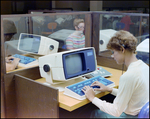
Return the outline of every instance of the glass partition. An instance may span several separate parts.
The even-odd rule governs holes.
[[[75,30],[73,23],[74,19],[78,18],[83,19],[85,19],[85,15],[83,14],[79,15],[53,15],[37,16],[31,17],[31,18],[33,22],[33,33],[38,34],[45,36],[48,36],[54,32],[58,31],[62,29]],[[49,26],[49,23],[55,23],[57,24],[52,27]]]
[[[24,50],[19,50],[19,44],[24,43],[19,40],[20,39],[24,36],[20,37],[21,33],[26,34],[31,34],[33,39],[33,37],[41,36],[45,39],[47,39],[48,38],[58,42],[58,50],[55,51],[58,52],[62,52],[60,51],[71,50],[66,48],[66,40],[69,36],[70,35],[76,32],[76,28],[74,25],[74,20],[77,19],[82,19],[84,23],[85,27],[83,26],[79,26],[79,23],[77,27],[81,27],[84,29],[82,33],[83,36],[84,34],[84,47],[90,46],[91,40],[89,36],[90,33],[91,35],[91,24],[92,24],[91,20],[91,16],[90,12],[75,12],[71,13],[55,13],[38,14],[34,14],[14,15],[1,15],[2,32],[1,33],[1,41],[2,45],[4,42],[4,48],[3,50],[1,46],[2,51],[0,52],[4,51],[1,56],[6,58],[10,56],[14,56],[16,54],[28,56],[30,56],[34,58],[37,58],[42,55],[40,54],[35,55],[35,54],[31,52],[27,52]],[[32,40],[32,39],[29,40],[29,36],[31,38],[29,35],[28,39],[28,43],[26,39],[26,49],[30,47],[32,49],[35,45],[35,41],[30,44]],[[75,47],[78,48],[82,48],[80,47]],[[86,36],[86,40],[85,42],[85,38]],[[45,48],[44,46],[43,49]]]
[[[93,35],[96,31],[97,32],[96,34],[100,37],[96,37],[96,35],[93,39],[94,43],[95,46],[93,47],[97,48],[97,52],[98,56],[97,58],[100,65],[108,66],[112,63],[109,61],[108,63],[108,60],[112,59],[111,56],[112,53],[107,49],[107,44],[112,35],[119,30],[124,30],[128,31],[134,35],[137,39],[138,41],[137,46],[141,45],[142,41],[150,43],[149,42],[149,14],[135,13],[124,13],[106,12],[93,12],[95,15],[92,17],[96,17],[96,15],[99,20],[97,20],[93,18],[93,22],[95,26],[98,24],[100,25],[96,28],[98,29],[93,29]],[[140,60],[141,59],[148,64],[149,64],[149,51],[145,53],[146,56],[140,56]],[[147,47],[148,50],[149,48],[149,44],[148,44],[143,47]],[[117,64],[113,63],[114,64],[113,68],[117,67]],[[106,60],[101,60],[104,58]],[[144,59],[141,57],[145,57]],[[137,56],[139,59],[138,55]],[[97,45],[98,43],[98,47]],[[148,41],[145,41],[146,40]]]
[[[11,16],[13,17],[4,18],[2,19],[3,21],[4,38],[4,42],[5,54],[6,57],[10,56],[16,53],[21,54],[25,53],[18,50],[17,49],[19,38],[20,33],[29,33],[28,17],[15,17]]]

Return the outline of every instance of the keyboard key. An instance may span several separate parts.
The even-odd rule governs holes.
[[[92,88],[101,88],[98,86],[92,86]]]

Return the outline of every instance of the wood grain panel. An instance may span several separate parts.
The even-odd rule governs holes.
[[[93,22],[92,27],[92,45],[95,49],[96,53],[97,56],[99,52],[99,14],[95,13],[93,13],[92,16],[92,24]]]
[[[17,117],[20,118],[57,118],[59,113],[58,112],[59,107],[58,104],[58,89],[53,88],[48,86],[42,85],[43,84],[37,82],[33,80],[16,74],[15,77],[15,83],[16,93],[17,111]]]
[[[91,14],[86,14],[85,17],[85,47],[91,47],[92,39],[92,32],[91,34],[92,27],[92,23]]]
[[[41,77],[39,71],[39,67],[37,66],[38,67],[33,67],[28,69],[24,69],[12,72],[5,74],[4,75],[4,90],[5,106],[5,114],[7,118],[13,118],[17,116],[16,107],[16,102],[15,87],[15,82],[14,75],[17,74],[18,74],[31,79],[33,80],[37,79]]]

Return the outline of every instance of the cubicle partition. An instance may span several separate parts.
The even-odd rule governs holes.
[[[149,38],[149,14],[127,13],[103,12],[70,12],[66,13],[57,13],[31,14],[9,15],[1,15],[1,92],[2,108],[6,118],[38,117],[42,118],[44,117],[59,118],[59,107],[63,108],[69,111],[74,110],[90,102],[87,99],[83,101],[79,101],[72,99],[68,97],[64,97],[63,96],[63,93],[59,93],[58,89],[45,85],[39,81],[35,81],[41,78],[39,70],[39,66],[23,67],[19,67],[14,70],[6,72],[5,56],[6,58],[10,55],[17,54],[26,55],[26,52],[18,51],[18,41],[20,33],[24,33],[33,34],[49,37],[59,42],[59,47],[58,52],[66,51],[65,45],[65,41],[68,35],[72,33],[75,29],[73,25],[74,18],[79,18],[84,19],[85,23],[85,29],[84,33],[85,37],[85,47],[94,47],[96,51],[97,59],[97,65],[112,68],[115,70],[109,69],[112,71],[121,72],[122,66],[118,65],[111,57],[111,52],[106,49],[106,45],[110,37],[118,30],[126,28],[125,23],[121,23],[121,19],[126,16],[130,19],[130,25],[125,29],[132,33],[136,36],[138,40],[139,45],[145,38]],[[5,41],[5,34],[3,20],[9,20],[13,21],[16,27],[17,32],[9,41]],[[72,107],[66,106],[67,101],[63,99],[69,100],[75,103]],[[114,74],[112,79],[114,78],[117,80],[119,79],[119,75]],[[99,97],[107,94],[109,93],[102,93]],[[54,23],[51,28],[49,23]],[[59,96],[64,98],[59,101]],[[116,87],[118,87],[118,80],[116,82]]]
[[[56,118],[59,116],[58,103],[58,90],[52,87],[47,86],[43,85],[42,84],[35,81],[36,79],[40,78],[39,68],[38,67],[34,67],[32,68],[26,69],[18,71],[11,72],[4,75],[4,85],[5,107],[5,111],[6,117],[13,118],[15,117],[20,118],[50,118],[48,117]]]

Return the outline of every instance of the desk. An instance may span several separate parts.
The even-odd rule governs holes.
[[[75,99],[70,97],[63,94],[65,92],[63,91],[64,92],[59,92],[59,107],[60,107],[66,110],[71,112],[72,111],[76,109],[89,103],[90,101],[88,99],[80,100]],[[119,84],[119,79],[122,74],[122,71],[120,70],[115,69],[101,66],[103,67],[103,68],[112,73],[112,76],[107,78],[108,79],[116,83],[114,84],[116,85],[115,88],[118,88]],[[105,93],[100,93],[95,96],[99,98],[101,97],[108,94],[110,92],[103,92]],[[36,81],[41,83],[45,83],[46,81],[46,79],[44,78],[39,78],[41,79],[37,79]]]
[[[18,68],[14,70],[9,71],[5,72],[8,73],[21,70],[29,68],[38,66],[39,65],[34,65],[32,66],[26,67],[22,67],[18,66]]]
[[[83,100],[78,100],[67,96],[62,93],[64,92],[58,92],[58,90],[49,86],[47,86],[42,83],[46,82],[45,78],[41,78],[39,68],[37,65],[36,67],[28,68],[29,69],[20,68],[20,67],[15,71],[8,73],[4,76],[5,88],[4,86],[5,90],[6,111],[6,117],[17,117],[15,116],[22,117],[53,117],[58,118],[59,112],[59,108],[63,109],[64,110],[68,113],[73,113],[81,107],[81,108],[85,106],[91,102],[87,99]],[[112,76],[107,78],[115,83],[115,88],[118,88],[119,82],[119,77],[121,76],[122,72],[121,70],[105,67],[102,66],[103,68],[112,73]],[[106,92],[104,93],[100,93],[95,96],[99,98],[104,96],[108,94],[110,92]],[[16,111],[17,109],[17,113],[16,115]],[[15,101],[16,103],[13,102]]]

